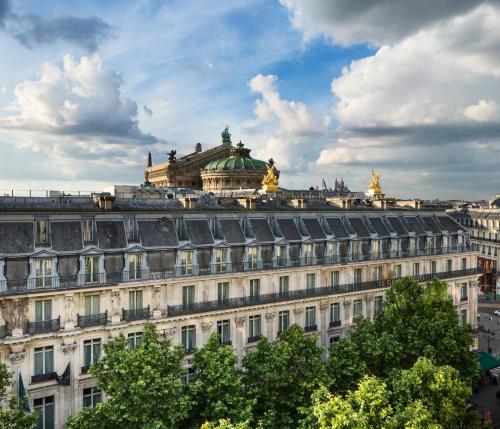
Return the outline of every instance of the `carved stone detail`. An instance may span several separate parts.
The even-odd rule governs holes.
[[[25,358],[25,352],[14,352],[16,353],[11,353],[9,356],[10,361],[15,365],[19,364],[23,362]]]
[[[201,326],[202,332],[207,332],[212,328],[213,324],[213,322],[201,322]]]
[[[111,292],[112,308],[112,316],[117,317],[115,316],[120,316],[120,300],[121,302],[120,295],[120,291],[118,290],[114,290]]]
[[[478,287],[479,285],[479,281],[475,280],[470,280],[472,281],[469,281],[470,286],[473,287]]]
[[[296,318],[299,317],[303,313],[304,309],[302,308],[295,308],[293,311]]]
[[[153,288],[153,294],[152,299],[153,311],[159,311],[160,309],[160,296],[161,288],[158,286],[157,286]]]
[[[319,309],[320,307],[320,312],[324,312],[328,310],[329,306],[329,304],[327,303],[320,303]]]
[[[235,325],[239,327],[244,326],[246,319],[245,317],[235,317]]]
[[[168,337],[172,337],[176,334],[177,330],[177,328],[176,327],[173,327],[165,329],[165,336]]]
[[[343,307],[346,308],[350,308],[352,303],[351,301],[344,301],[343,303]]]
[[[77,347],[77,343],[75,342],[76,343],[65,344],[61,345],[61,349],[64,354],[69,354],[73,352],[76,348]]]
[[[268,321],[272,321],[276,315],[276,313],[272,312],[267,312],[265,315],[266,320]]]
[[[73,295],[67,295],[64,297],[65,313],[65,323],[74,323],[75,321],[74,306],[74,302]]]

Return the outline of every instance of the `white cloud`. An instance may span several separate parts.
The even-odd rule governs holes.
[[[464,110],[464,115],[468,118],[480,122],[491,122],[500,121],[500,109],[497,103],[493,100],[483,100],[478,101],[478,104],[474,105],[467,106]]]

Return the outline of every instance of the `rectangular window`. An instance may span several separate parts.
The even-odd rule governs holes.
[[[466,309],[462,309],[460,313],[460,321],[461,325],[466,325],[468,323],[467,316],[467,311]]]
[[[462,258],[461,261],[461,268],[462,270],[466,270],[467,268],[467,258]]]
[[[315,288],[315,273],[309,273],[307,274],[306,275],[306,288],[307,290],[311,290]]]
[[[417,244],[417,242],[415,238],[409,238],[409,248],[408,246],[409,255],[412,256],[416,254]]]
[[[85,296],[85,315],[89,316],[90,315],[95,315],[100,313],[100,295],[87,295],[89,296]]]
[[[143,292],[142,290],[138,290],[136,291],[130,291],[129,294],[129,309],[131,310],[142,309],[143,307]]]
[[[141,254],[130,254],[128,255],[129,261],[129,278],[130,280],[134,280],[141,279],[142,277],[142,263],[143,255]]]
[[[36,222],[35,220],[36,236],[36,242],[39,243],[48,243],[48,230],[49,224],[48,220],[37,220]]]
[[[37,259],[33,262],[35,262],[35,278],[36,276],[35,285],[38,288],[47,287],[51,287],[52,281],[52,259]]]
[[[182,289],[182,301],[183,307],[187,308],[192,307],[192,306],[195,302],[195,288],[194,284],[189,286],[184,286]]]
[[[91,219],[84,219],[86,220],[82,220],[82,225],[83,241],[85,242],[89,242],[93,241],[93,220]]]
[[[220,249],[216,249],[216,272],[226,272],[227,270],[227,258],[228,252],[226,248],[218,248]]]
[[[307,243],[303,245],[303,256],[304,264],[312,264],[313,260],[313,248],[312,244],[308,243]]]
[[[260,279],[251,279],[250,282],[250,298],[253,300],[251,301],[258,300],[260,296]]]
[[[338,303],[332,303],[330,306],[330,326],[336,326],[340,325],[340,304]]]
[[[434,275],[436,274],[437,270],[437,262],[435,261],[431,261],[431,274]]]
[[[192,381],[194,380],[196,374],[195,371],[194,367],[188,367],[190,368],[186,368],[184,373],[181,377],[181,381],[183,385],[187,385]]]
[[[36,322],[40,322],[47,321],[52,319],[52,300],[42,300],[38,301],[35,301],[35,320]]]
[[[311,330],[316,329],[316,307],[312,306],[310,307],[306,307],[305,312],[305,326],[306,330]]]
[[[97,404],[101,402],[102,400],[102,393],[100,389],[96,386],[92,387],[83,389],[83,407],[91,407],[95,408]]]
[[[461,284],[461,301],[466,301],[468,298],[468,286],[466,282],[462,283]]]
[[[383,306],[383,296],[376,296],[374,299],[374,314],[376,315],[382,312]]]
[[[281,296],[285,296],[288,294],[289,290],[289,276],[280,276],[279,279],[279,293]]]
[[[99,256],[85,256],[84,259],[84,263],[85,283],[97,283],[99,279]]]
[[[261,335],[261,316],[259,315],[255,315],[253,316],[249,316],[249,342],[254,341],[259,339]]]
[[[287,250],[286,246],[282,245],[279,246],[278,245],[276,251],[277,249],[276,262],[277,266],[280,267],[286,266],[287,256]]]
[[[333,242],[327,242],[327,247],[326,254],[328,259],[327,261],[328,263],[332,263],[336,262],[336,257],[338,253],[338,247],[337,243]]]
[[[34,352],[35,362],[35,375],[41,375],[48,374],[54,372],[54,353],[53,346],[45,346],[47,347],[35,348]]]
[[[354,284],[360,284],[362,281],[362,269],[354,269]]]
[[[252,269],[257,268],[257,247],[249,247],[248,250],[248,267]]]
[[[414,263],[413,266],[413,276],[415,277],[420,275],[420,264],[418,263]]]
[[[181,251],[180,262],[181,271],[181,275],[192,275],[193,256],[193,252],[191,251]]]
[[[278,334],[287,330],[289,326],[289,312],[288,310],[286,311],[279,311],[278,316]]]
[[[362,312],[362,301],[361,299],[357,299],[353,301],[353,320],[357,318],[358,317],[362,317],[363,313]]]
[[[373,259],[380,259],[383,257],[382,242],[381,240],[372,240],[372,255]]]
[[[339,271],[334,271],[332,272],[331,273],[331,285],[334,287],[339,286],[340,283],[339,278],[340,277],[339,274],[340,274]]]
[[[187,326],[184,326],[181,328],[182,346],[186,352],[187,353],[192,353],[196,347],[196,329],[195,325],[191,325]]]
[[[42,398],[38,398],[34,400],[34,409],[38,414],[38,418],[37,422],[36,429],[55,429],[55,405],[54,396],[49,396]]]
[[[401,278],[402,276],[402,268],[400,264],[396,265],[395,264],[394,275],[395,273],[395,278]]]
[[[136,233],[135,220],[134,218],[129,218],[125,219],[125,228],[126,236],[128,241],[135,241],[136,237]]]
[[[101,352],[101,339],[93,339],[89,340],[84,340],[84,355],[82,372],[85,373],[87,372],[91,365],[99,360]]]
[[[141,332],[134,332],[136,333],[132,333],[128,334],[128,342],[129,350],[132,350],[139,346],[142,341],[143,333]]]
[[[376,281],[380,281],[383,280],[383,271],[382,267],[375,267],[375,279]]]
[[[220,337],[221,344],[231,344],[230,327],[230,320],[222,320],[217,322],[217,330],[218,334]]]
[[[219,304],[222,304],[227,305],[229,302],[229,282],[222,282],[218,283],[218,300]]]
[[[452,271],[453,262],[452,259],[448,259],[447,262],[447,271],[450,272]]]
[[[352,251],[352,256],[353,260],[358,260],[360,259],[361,251],[361,243],[358,241],[351,241]]]

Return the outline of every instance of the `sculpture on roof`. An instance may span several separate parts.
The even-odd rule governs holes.
[[[381,175],[380,172],[379,172],[372,170],[372,179],[370,183],[369,188],[368,194],[371,196],[381,196],[383,195],[380,184],[380,179]]]
[[[264,191],[269,192],[273,192],[278,190],[279,175],[279,171],[277,169],[274,164],[275,164],[274,160],[271,158],[267,166],[267,172],[263,179],[262,183]]]
[[[169,159],[170,162],[175,162],[176,160],[176,150],[172,150],[168,153]]]
[[[224,129],[221,134],[222,139],[222,143],[231,144],[231,135],[229,132],[229,125],[226,125],[226,126]]]

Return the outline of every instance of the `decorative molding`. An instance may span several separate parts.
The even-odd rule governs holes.
[[[295,308],[293,311],[295,316],[298,317],[303,313],[304,309],[302,308]]]
[[[344,301],[343,303],[343,307],[346,308],[350,308],[352,303],[352,301]]]
[[[61,349],[64,354],[69,354],[73,352],[76,348],[77,347],[77,343],[75,341],[74,343],[66,344],[61,345]]]
[[[268,321],[272,321],[276,315],[276,313],[272,312],[267,312],[265,315],[266,320]]]
[[[73,295],[66,295],[64,298],[65,318],[65,323],[74,323],[75,321],[74,308],[74,300]]]
[[[112,316],[116,316],[115,317],[120,315],[120,291],[118,290],[114,290],[111,292],[112,310]]]
[[[473,287],[478,287],[479,285],[479,281],[475,280],[470,280],[472,281],[469,281],[470,286]]]
[[[212,329],[213,323],[213,322],[201,322],[201,328],[203,333],[207,332]]]
[[[177,330],[177,328],[176,327],[173,327],[165,329],[164,333],[166,337],[172,337],[176,334]]]
[[[324,302],[321,302],[319,308],[320,308],[320,312],[324,312],[328,310],[329,306],[329,304]]]
[[[235,323],[237,327],[239,327],[244,326],[246,319],[245,317],[235,317]]]
[[[24,352],[14,352],[16,353],[11,353],[9,356],[9,360],[15,365],[22,363],[24,361],[26,353]]]
[[[154,286],[156,287],[153,287],[152,301],[153,307],[153,311],[157,311],[160,310],[160,296],[161,288],[158,286]]]

